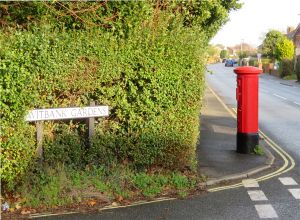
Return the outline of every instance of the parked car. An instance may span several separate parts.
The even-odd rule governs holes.
[[[237,60],[233,59],[227,59],[225,63],[225,67],[233,67],[238,65],[238,64]]]
[[[233,60],[233,66],[238,66],[238,61],[234,59]]]
[[[225,63],[225,67],[233,67],[234,65],[234,60],[230,59],[227,59]]]

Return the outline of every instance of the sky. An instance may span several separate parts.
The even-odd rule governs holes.
[[[297,27],[300,22],[300,0],[239,0],[243,4],[242,8],[237,11],[230,12],[230,19],[219,31],[210,43],[215,44],[221,43],[225,46],[233,46],[242,42],[247,43],[253,46],[257,46],[261,44],[266,33],[271,29],[279,30],[286,34],[287,26]]]

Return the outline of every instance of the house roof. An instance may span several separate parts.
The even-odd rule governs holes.
[[[286,36],[290,39],[293,40],[295,36],[295,34],[296,36],[300,29],[300,22],[295,30],[294,30],[289,33],[288,32]]]

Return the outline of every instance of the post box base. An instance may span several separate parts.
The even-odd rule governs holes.
[[[254,152],[254,148],[259,144],[259,134],[257,133],[239,133],[238,131],[237,136],[237,151],[238,153],[247,154],[252,153]]]

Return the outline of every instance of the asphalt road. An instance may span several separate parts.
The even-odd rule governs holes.
[[[282,80],[268,74],[263,74],[260,76],[259,91],[259,127],[270,137],[292,155],[293,155],[296,161],[300,162],[300,84],[293,81]],[[228,106],[236,107],[235,93],[236,83],[236,76],[233,72],[234,67],[224,67],[224,64],[216,64],[208,66],[208,69],[211,74],[207,74],[207,83],[219,94]]]

